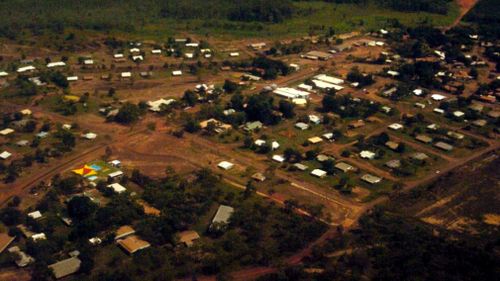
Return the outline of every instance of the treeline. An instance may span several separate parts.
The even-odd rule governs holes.
[[[322,0],[325,2],[341,4],[362,4],[364,5],[370,3],[399,11],[406,12],[426,12],[442,14],[446,14],[448,10],[448,6],[451,1],[449,0],[414,0],[410,1],[406,0]]]
[[[293,4],[290,0],[278,0],[274,1],[256,0],[239,1],[219,0],[204,1],[200,0],[185,0],[181,1],[167,0],[163,1],[155,0],[134,0],[122,1],[116,0],[104,1],[73,1],[49,0],[40,2],[35,0],[15,0],[11,1],[0,1],[0,15],[2,19],[0,26],[0,36],[15,38],[24,29],[28,29],[35,34],[42,34],[46,29],[56,33],[61,33],[67,27],[75,28],[101,30],[118,29],[128,31],[132,31],[141,25],[148,24],[160,19],[203,19],[241,21],[248,22],[252,21],[277,23],[291,17],[294,11]]]
[[[494,39],[498,39],[500,36],[500,10],[498,7],[500,3],[496,0],[484,0],[478,2],[474,8],[465,16],[465,21],[477,23],[479,25],[478,32],[482,35]]]

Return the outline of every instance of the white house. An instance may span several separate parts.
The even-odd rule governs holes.
[[[113,183],[107,186],[108,188],[112,188],[114,192],[118,193],[122,193],[126,191],[126,188],[121,185],[122,184],[117,183]]]
[[[434,107],[433,112],[440,114],[444,114],[445,111],[443,109],[439,108],[435,108]]]
[[[182,75],[182,71],[180,70],[174,70],[176,71],[172,71],[172,75],[175,76],[181,76]]]
[[[404,126],[398,123],[395,123],[391,124],[387,127],[393,130],[397,130],[395,131],[402,129],[403,127]]]
[[[10,128],[5,128],[7,129],[0,130],[0,135],[5,136],[9,135],[10,134],[15,132],[16,131]]]
[[[116,53],[118,54],[114,54],[113,57],[116,59],[124,58],[124,55],[120,53]]]
[[[441,101],[445,99],[446,97],[442,95],[438,94],[433,94],[432,93],[431,98],[436,101]]]
[[[273,91],[273,93],[281,97],[289,99],[295,99],[299,98],[308,99],[310,94],[310,93],[292,88],[284,87],[280,88],[277,88],[277,89]]]
[[[170,99],[166,100],[162,98],[163,99],[161,99],[154,101],[148,101],[147,104],[149,106],[149,110],[155,112],[160,112],[161,110],[162,105],[169,105],[176,101],[174,99]]]
[[[0,71],[0,77],[4,77],[8,76],[8,73],[4,71]]]
[[[9,156],[10,158],[12,154],[10,152],[4,151],[1,153],[0,154],[0,159],[5,160],[9,158]]]
[[[388,69],[387,74],[393,77],[399,76],[400,74],[399,72],[391,70],[389,70]]]
[[[37,210],[38,211],[36,211],[26,214],[30,217],[34,219],[38,219],[42,217],[42,216],[41,212]]]
[[[230,162],[226,161],[221,161],[223,162],[220,162],[217,166],[222,169],[225,170],[229,170],[233,168],[234,166],[234,164]]]
[[[77,81],[78,80],[78,76],[69,76],[68,78],[67,76],[67,81],[72,82]]]
[[[153,54],[161,54],[162,52],[162,50],[160,49],[154,49],[150,52]]]
[[[231,57],[239,57],[240,56],[239,52],[232,52],[228,55]]]
[[[331,83],[319,80],[312,80],[312,82],[315,86],[316,87],[320,89],[336,89],[334,90],[339,91],[345,88],[336,84]]]
[[[132,59],[134,61],[143,61],[144,59],[142,55],[136,55],[138,56],[133,56]]]
[[[364,159],[368,159],[371,160],[375,158],[376,154],[374,152],[366,150],[364,150],[360,152],[360,157]]]
[[[132,77],[132,73],[130,72],[122,72],[121,74],[121,78],[130,78]]]
[[[316,115],[309,115],[308,117],[310,122],[317,125],[321,123],[321,118]]]
[[[93,133],[87,133],[81,136],[84,138],[90,140],[94,140],[97,136],[97,134]]]
[[[186,47],[197,48],[199,47],[199,43],[186,43],[185,45]]]
[[[327,174],[327,172],[323,170],[319,169],[313,169],[315,170],[311,171],[311,175],[315,176],[319,178],[324,178]]]
[[[36,233],[38,234],[33,234],[31,237],[32,240],[35,241],[41,240],[45,240],[47,239],[45,233]]]
[[[272,156],[272,160],[273,160],[279,163],[283,163],[285,160],[285,158],[281,155],[274,155]]]
[[[83,61],[84,65],[93,65],[94,63],[95,62],[91,59],[87,59]]]
[[[37,69],[33,66],[24,66],[26,67],[21,67],[17,69],[18,74],[19,73],[22,73],[36,70]]]
[[[423,90],[421,89],[415,89],[414,91],[413,89],[413,94],[416,96],[421,96],[423,94]]]
[[[140,49],[138,48],[133,48],[128,51],[131,53],[139,53],[140,51]]]
[[[47,64],[47,68],[62,67],[66,66],[66,63],[61,61],[59,62],[51,62]]]

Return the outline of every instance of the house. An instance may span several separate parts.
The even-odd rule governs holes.
[[[246,73],[242,75],[241,78],[248,81],[260,81],[262,78],[261,77]]]
[[[308,139],[308,142],[311,144],[317,144],[322,142],[323,140],[322,138],[315,136],[316,137],[312,137]]]
[[[229,170],[233,168],[234,166],[234,164],[230,162],[226,161],[221,161],[223,162],[220,162],[217,166],[222,169],[225,170]]]
[[[360,120],[352,121],[348,124],[348,126],[349,128],[354,129],[360,128],[364,126],[365,126],[365,122],[363,120],[359,119]]]
[[[388,126],[388,128],[389,128],[396,131],[402,129],[403,127],[404,126],[398,123],[394,123]]]
[[[24,66],[26,67],[21,67],[16,70],[17,72],[18,73],[31,72],[37,69],[33,66]]]
[[[62,67],[66,66],[66,63],[61,61],[59,62],[51,62],[46,65],[47,68]]]
[[[251,178],[257,181],[262,182],[266,180],[266,177],[261,173],[256,173],[252,175]]]
[[[396,71],[390,70],[389,71],[388,69],[387,74],[393,77],[396,77],[400,75],[400,73]]]
[[[183,231],[178,234],[179,238],[179,242],[183,244],[187,247],[191,247],[194,243],[194,241],[195,241],[201,238],[200,237],[199,234],[195,231]]]
[[[161,111],[163,106],[167,106],[175,102],[175,100],[174,99],[170,99],[166,100],[162,98],[161,99],[154,101],[148,101],[147,104],[149,106],[149,110],[153,112],[159,112]]]
[[[31,236],[30,238],[34,241],[45,240],[47,239],[47,238],[45,234],[46,233],[37,233],[32,235]]]
[[[254,143],[256,146],[260,147],[266,144],[266,141],[261,139],[257,139]]]
[[[8,76],[8,73],[4,71],[0,71],[0,77],[4,77]]]
[[[271,149],[273,150],[277,150],[280,146],[280,145],[277,141],[273,141],[271,144]]]
[[[326,133],[321,136],[326,140],[331,141],[331,142],[334,141],[334,134],[332,133]]]
[[[140,51],[140,49],[138,48],[133,48],[128,51],[131,53],[139,53]]]
[[[371,184],[375,184],[381,182],[382,179],[379,177],[369,174],[365,174],[360,178],[364,181]]]
[[[456,132],[450,131],[448,131],[447,134],[448,136],[457,140],[461,140],[464,139],[465,136],[462,134]]]
[[[327,172],[323,170],[319,169],[313,169],[315,170],[311,171],[311,175],[315,176],[319,178],[324,178],[327,174]]]
[[[255,50],[259,50],[265,47],[266,47],[266,43],[262,42],[258,43],[253,43],[249,45],[249,47]]]
[[[398,149],[399,145],[400,144],[392,141],[387,141],[385,144],[385,146],[394,151]]]
[[[420,161],[424,161],[428,159],[429,158],[426,154],[421,152],[419,152],[412,154],[410,157],[411,159]]]
[[[36,220],[36,219],[40,219],[42,216],[41,212],[37,210],[38,211],[31,212],[27,214],[30,217]]]
[[[210,230],[216,230],[222,228],[229,223],[231,217],[234,212],[234,208],[224,205],[220,205],[212,221],[210,226]]]
[[[37,135],[36,133],[36,137],[40,138],[41,139],[42,139],[48,136],[49,134],[49,132],[41,131],[43,132],[39,132]]]
[[[119,194],[125,192],[126,190],[126,188],[120,184],[118,183],[113,183],[108,185],[107,186],[107,187],[113,189],[114,192]]]
[[[384,91],[383,91],[381,95],[385,97],[390,97],[395,93],[397,92],[398,88],[396,87],[392,87],[388,89]]]
[[[385,163],[386,166],[392,169],[396,169],[401,167],[401,161],[398,159],[394,159],[392,160],[391,160]]]
[[[314,124],[319,125],[321,122],[321,118],[316,115],[308,115],[309,122]]]
[[[311,51],[307,53],[306,53],[304,57],[308,59],[317,60],[321,60],[325,61],[328,60],[334,56],[332,54],[320,51]]]
[[[199,43],[192,42],[190,43],[186,43],[185,46],[188,47],[193,48],[197,48],[199,47]]]
[[[440,126],[434,123],[431,124],[426,127],[427,129],[435,131],[435,129],[436,131],[439,127]]]
[[[293,104],[303,108],[304,107],[306,107],[308,102],[307,99],[300,98],[296,99],[298,98],[294,99],[292,99],[292,102]]]
[[[340,170],[345,173],[352,171],[356,172],[355,171],[358,169],[344,162],[337,162],[334,167]]]
[[[97,237],[93,237],[89,239],[88,238],[89,243],[94,246],[97,245],[101,244],[102,242],[103,241],[99,238]]]
[[[17,258],[15,261],[16,265],[19,267],[25,267],[30,264],[34,262],[35,260],[33,257],[27,254],[23,251],[17,246],[13,246],[8,249],[8,252],[12,254],[17,256]]]
[[[20,147],[23,147],[28,145],[29,143],[29,141],[27,140],[21,140],[17,142],[16,141],[16,145]]]
[[[6,233],[0,233],[0,254],[14,241],[16,237],[15,236],[13,237],[9,235]]]
[[[131,255],[132,254],[137,253],[136,252],[147,248],[151,246],[147,241],[142,240],[138,237],[134,235],[131,235],[124,239],[119,239],[117,242],[127,253]]]
[[[120,76],[121,78],[126,79],[130,78],[132,77],[132,73],[130,72],[122,72]]]
[[[421,89],[415,89],[414,91],[413,89],[413,94],[416,96],[421,96],[423,94],[423,90]]]
[[[389,114],[392,110],[393,109],[387,106],[382,106],[381,108],[382,112],[387,113],[385,114]]]
[[[295,163],[293,166],[299,170],[302,171],[304,171],[308,169],[308,166],[304,165],[300,163]]]
[[[113,239],[117,240],[133,234],[135,233],[135,231],[131,226],[125,225],[127,226],[121,226],[115,233],[115,238]]]
[[[285,160],[285,158],[281,155],[274,155],[272,156],[272,160],[273,160],[279,163],[283,163]]]
[[[77,257],[70,257],[70,258],[57,262],[48,266],[49,269],[53,272],[56,279],[59,279],[68,276],[77,272],[80,268],[81,264],[81,260]]]
[[[364,159],[367,159],[371,160],[375,158],[376,154],[377,153],[371,152],[373,151],[364,150],[360,152],[360,157]]]
[[[415,139],[423,143],[428,144],[432,142],[433,140],[432,138],[426,135],[420,134],[416,136]]]
[[[32,111],[29,109],[24,109],[20,111],[21,114],[25,116],[27,116],[32,115]]]
[[[445,111],[443,109],[439,108],[435,108],[434,107],[433,112],[440,114],[444,114]]]
[[[2,136],[6,136],[10,134],[15,132],[14,130],[10,128],[5,128],[7,129],[0,130],[0,135]]]
[[[151,50],[151,53],[154,54],[161,54],[162,52],[162,50],[160,49],[155,49]]]
[[[309,127],[309,125],[305,123],[301,122],[299,122],[294,125],[295,127],[296,128],[302,130],[307,130]]]
[[[243,128],[245,131],[250,132],[255,131],[253,130],[261,129],[263,126],[262,122],[258,121],[253,121],[255,122],[247,122]]]
[[[459,118],[464,117],[465,113],[461,111],[454,111],[453,114],[453,116]]]
[[[334,160],[334,158],[330,156],[324,154],[320,154],[316,156],[316,160],[321,163],[326,161],[333,160]]]
[[[176,71],[172,71],[172,76],[181,76],[183,74],[181,70],[174,70]]]
[[[113,181],[118,180],[122,178],[124,174],[123,172],[119,170],[120,171],[111,172],[113,173],[108,174],[108,179]]]
[[[84,65],[93,65],[94,63],[95,62],[91,59],[85,59],[83,62]]]
[[[115,59],[119,59],[124,58],[124,55],[120,53],[116,53],[118,54],[114,54],[113,56]]]
[[[0,154],[0,159],[5,160],[9,158],[9,156],[10,158],[12,154],[10,152],[4,151],[1,153]]]
[[[477,127],[482,127],[486,126],[487,122],[487,120],[483,119],[479,119],[474,121],[473,120],[472,124]]]
[[[487,116],[491,118],[496,119],[500,117],[500,111],[492,110],[491,111],[487,113]],[[1,131],[0,133],[1,135]]]
[[[121,161],[116,159],[108,162],[111,166],[118,168],[122,167],[121,166]]]
[[[484,108],[484,106],[482,104],[478,103],[472,103],[468,108],[474,111],[478,112],[482,112]]]
[[[418,103],[418,102],[414,104],[414,106],[421,109],[425,109],[426,105],[422,103]]]
[[[67,78],[68,83],[69,82],[73,82],[78,80],[78,76],[70,76],[68,77]]]
[[[431,98],[436,101],[441,101],[445,99],[446,97],[442,95],[438,94],[433,94],[432,93]]]
[[[229,55],[231,57],[239,57],[240,56],[239,52],[230,52]]]
[[[442,150],[446,151],[450,152],[449,151],[453,150],[453,146],[447,143],[443,142],[440,141],[440,142],[435,143],[434,146]]]
[[[82,137],[88,140],[94,140],[97,136],[97,134],[93,133],[87,133],[83,135],[82,136]]]

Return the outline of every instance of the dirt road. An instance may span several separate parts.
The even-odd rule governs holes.
[[[479,1],[480,0],[458,0],[456,1],[460,8],[460,12],[459,17],[456,18],[452,24],[444,29],[446,31],[451,29],[459,24],[463,18]]]

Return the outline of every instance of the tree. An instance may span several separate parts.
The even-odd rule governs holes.
[[[185,91],[184,95],[182,98],[182,100],[186,102],[189,106],[194,106],[198,100],[198,95],[194,92],[192,90],[189,90]]]
[[[136,122],[139,118],[141,113],[141,111],[138,106],[128,102],[121,107],[119,111],[115,117],[115,121],[116,121],[123,124],[128,124]]]
[[[0,212],[0,219],[4,224],[8,226],[20,224],[22,216],[21,212],[17,209],[13,207],[9,207],[2,209]]]
[[[243,110],[244,100],[244,96],[239,93],[235,93],[231,98],[230,104],[232,108],[238,111],[239,111]]]
[[[255,193],[257,189],[253,183],[252,181],[248,181],[245,187],[244,194],[243,192],[243,197],[246,199],[250,197],[251,195]]]
[[[294,109],[294,105],[291,103],[285,100],[280,100],[279,105],[279,111],[283,113],[283,117],[287,118],[288,119],[292,118],[295,116]]]
[[[238,84],[230,80],[228,80],[226,79],[223,86],[224,91],[231,94],[235,92],[238,88]]]
[[[68,213],[70,217],[76,220],[80,220],[80,221],[88,218],[97,210],[97,206],[86,196],[75,196],[69,201],[67,207],[68,209]]]

